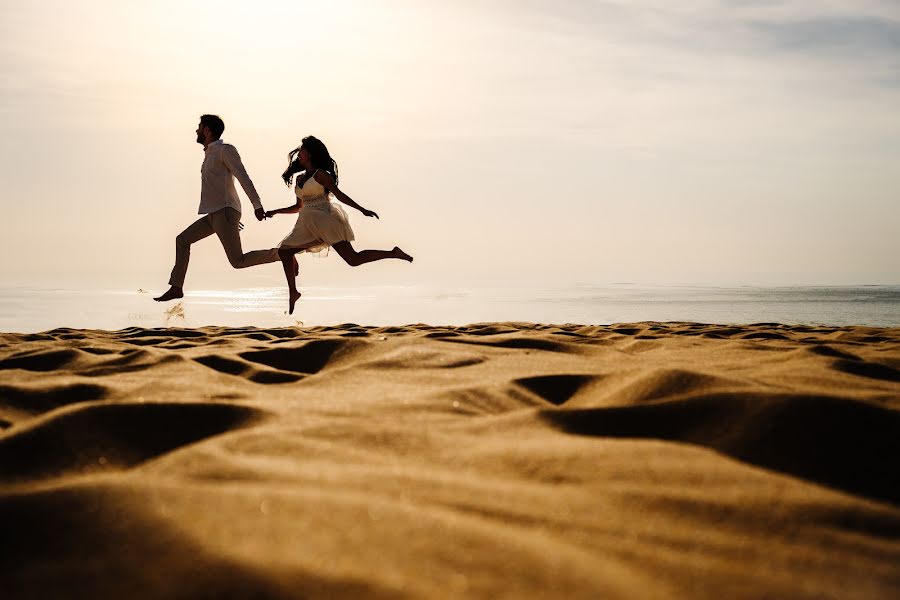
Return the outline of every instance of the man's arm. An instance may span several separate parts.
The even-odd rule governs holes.
[[[238,181],[250,200],[255,210],[257,218],[261,221],[260,213],[265,213],[261,203],[260,197],[242,162],[237,150],[233,145],[225,144],[222,150],[222,160],[231,173]]]

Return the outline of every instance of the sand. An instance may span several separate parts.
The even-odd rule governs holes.
[[[900,598],[900,329],[764,325],[722,326],[681,323],[592,326],[495,323],[461,327],[411,326],[374,328],[351,325],[302,329],[205,328],[104,331],[60,329],[38,334],[0,334],[0,594],[5,598],[291,598],[295,597],[564,598]]]

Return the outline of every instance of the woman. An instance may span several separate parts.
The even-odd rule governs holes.
[[[384,259],[395,258],[412,262],[414,258],[395,246],[392,250],[364,250],[357,252],[350,243],[355,239],[345,211],[328,199],[331,194],[341,202],[358,210],[368,217],[379,217],[374,211],[363,208],[338,188],[337,165],[322,142],[313,136],[304,137],[300,146],[289,153],[289,165],[281,177],[290,188],[292,177],[299,173],[295,187],[296,203],[291,206],[266,212],[266,216],[299,212],[298,219],[291,233],[280,242],[278,253],[283,263],[289,290],[289,314],[293,313],[294,305],[301,295],[296,288],[295,280],[297,273],[293,262],[295,254],[302,251],[318,252],[332,246],[350,267]]]

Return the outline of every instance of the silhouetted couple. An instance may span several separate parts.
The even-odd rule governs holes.
[[[394,258],[412,262],[413,258],[398,247],[388,250],[365,250],[357,252],[350,243],[355,239],[345,211],[330,199],[334,198],[358,210],[367,217],[379,217],[376,213],[359,205],[337,187],[338,173],[337,165],[322,142],[313,136],[303,138],[301,145],[288,154],[288,166],[281,177],[289,188],[296,174],[295,195],[297,200],[293,205],[273,211],[265,211],[255,188],[242,163],[236,148],[220,140],[225,123],[216,115],[202,115],[196,133],[198,143],[204,145],[205,157],[201,167],[201,197],[198,213],[204,215],[176,237],[176,257],[169,281],[170,289],[154,300],[166,301],[183,297],[183,288],[192,244],[215,233],[221,242],[230,263],[236,269],[282,260],[289,291],[289,311],[291,315],[296,302],[301,295],[295,286],[299,268],[295,255],[300,252],[318,252],[331,247],[352,267],[383,259]],[[241,203],[234,184],[234,178],[239,181],[254,208],[256,218],[260,221],[278,214],[299,213],[294,229],[274,248],[243,253],[240,238]]]

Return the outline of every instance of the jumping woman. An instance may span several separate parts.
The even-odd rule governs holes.
[[[294,255],[300,252],[319,252],[332,246],[345,262],[351,266],[357,266],[375,261],[392,258],[412,262],[414,258],[396,246],[391,250],[364,250],[357,252],[351,243],[355,238],[344,209],[331,201],[332,197],[349,206],[359,210],[364,216],[379,218],[375,212],[362,207],[338,188],[338,167],[323,142],[312,136],[304,137],[301,145],[288,154],[289,165],[281,177],[289,188],[294,175],[298,175],[295,185],[296,203],[292,206],[265,212],[267,218],[278,214],[299,213],[293,229],[278,245],[278,254],[283,264],[289,290],[289,314],[293,313],[295,304],[301,295],[296,286],[297,271],[295,267]]]

